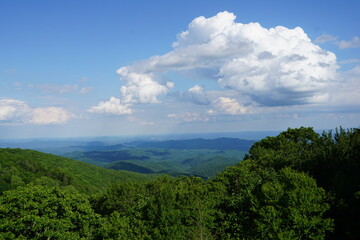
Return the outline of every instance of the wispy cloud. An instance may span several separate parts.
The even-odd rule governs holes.
[[[12,74],[17,73],[18,70],[14,68],[9,68],[11,69],[6,69],[5,72],[6,73]]]
[[[356,36],[352,39],[348,41],[343,40],[339,40],[338,37],[327,34],[323,34],[315,39],[315,43],[320,43],[318,44],[330,42],[335,44],[341,49],[353,48],[357,48],[360,47],[360,37]]]
[[[150,126],[155,125],[155,122],[149,121],[144,121],[134,117],[135,116],[130,116],[126,119],[128,119],[128,121],[138,124],[145,126]]]
[[[72,93],[87,94],[91,92],[93,88],[91,87],[83,87],[78,84],[67,84],[63,85],[49,84],[28,84],[27,86],[31,88],[34,88],[40,90],[45,93],[48,94],[65,94]]]
[[[338,42],[338,46],[342,49],[353,48],[359,48],[360,46],[360,37],[355,36],[352,40],[348,41],[344,41],[344,40]]]
[[[81,94],[89,94],[93,89],[93,87],[82,87],[77,91]]]
[[[360,63],[360,59],[345,59],[347,60],[343,60],[339,61],[339,64],[347,64]]]
[[[176,113],[168,114],[169,119],[170,118],[176,119],[180,122],[205,122],[209,121],[210,118],[209,117],[207,114],[205,114],[197,112],[183,112],[185,113],[175,114]]]
[[[75,91],[78,89],[78,85],[64,85],[46,84],[28,84],[28,87],[38,89],[48,94],[51,93],[61,94],[70,93]]]
[[[334,36],[328,34],[324,34],[320,36],[315,39],[315,43],[321,43],[332,42],[337,40],[337,38],[338,37]]]

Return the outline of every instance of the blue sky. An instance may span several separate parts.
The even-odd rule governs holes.
[[[355,0],[331,1],[111,1],[39,1],[19,1],[2,0],[0,4],[0,137],[5,138],[103,136],[178,133],[284,130],[289,127],[310,126],[319,129],[342,127],[358,127],[360,116],[360,39],[360,2]]]

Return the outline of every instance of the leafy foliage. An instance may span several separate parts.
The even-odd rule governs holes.
[[[272,167],[276,169],[281,169],[285,167],[290,167],[295,170],[306,172],[311,176],[330,194],[331,206],[328,216],[335,219],[335,232],[328,238],[339,239],[360,239],[360,201],[358,194],[360,187],[360,129],[352,129],[346,130],[342,128],[336,130],[334,135],[331,131],[325,132],[321,135],[314,132],[312,128],[301,128],[297,129],[289,129],[276,137],[268,137],[254,144],[249,152],[248,159],[252,159],[262,166],[267,167]]]
[[[194,178],[184,177],[176,179],[164,176],[149,182],[143,183],[118,182],[107,189],[107,191],[94,198],[92,203],[96,212],[105,216],[109,221],[113,221],[115,215],[118,218],[126,218],[128,223],[131,227],[128,237],[132,239],[210,239],[211,234],[210,230],[213,225],[213,221],[212,212],[214,212],[213,203],[214,196],[207,183],[200,178]],[[118,232],[116,238],[124,233]]]
[[[0,198],[0,219],[2,219],[0,223],[0,238],[5,239],[12,239],[16,238],[25,239],[72,239],[89,238],[94,235],[96,228],[96,224],[99,224],[99,216],[95,214],[86,198],[76,192],[64,190],[57,187],[50,188],[41,186],[29,186],[25,188],[21,187],[11,191],[6,191]]]
[[[4,191],[16,188],[18,186],[24,186],[29,183],[35,183],[40,185],[55,186],[66,186],[71,185],[81,192],[92,192],[97,191],[117,180],[132,180],[139,181],[149,179],[153,176],[139,174],[130,172],[109,170],[83,163],[74,160],[43,153],[31,150],[11,149],[0,149],[0,193]]]
[[[315,180],[303,173],[299,173],[287,168],[277,171],[270,168],[263,168],[252,161],[247,160],[235,167],[230,168],[218,176],[216,180],[223,182],[226,187],[227,193],[223,198],[218,207],[220,211],[219,219],[221,239],[319,239],[323,239],[326,231],[332,229],[332,220],[323,218],[324,213],[329,207],[325,200],[325,191],[317,186]]]
[[[245,159],[234,166],[227,168],[220,173],[206,181],[198,177],[178,177],[160,176],[155,179],[150,175],[149,179],[139,174],[103,169],[69,159],[27,150],[11,149],[0,149],[0,239],[360,239],[360,145],[360,129],[339,130],[318,134],[311,128],[288,129],[275,137],[268,137],[254,144]],[[200,175],[214,176],[214,169],[223,169],[223,163],[228,161],[228,151],[215,151],[220,155],[189,156],[186,150],[172,162],[174,167],[177,163],[184,169],[190,168]],[[148,169],[164,167],[160,161],[149,161],[151,157],[161,159],[169,157],[176,150],[152,149],[134,150],[130,156],[138,157],[132,160],[124,160],[132,163],[145,162]],[[97,158],[114,153],[97,152]],[[193,150],[198,152],[210,153],[210,150]],[[127,150],[118,154],[131,153]],[[106,160],[112,164],[117,162]]]

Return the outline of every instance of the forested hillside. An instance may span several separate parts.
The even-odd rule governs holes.
[[[0,196],[0,239],[193,239],[360,239],[360,129],[339,129],[335,133],[327,132],[319,135],[310,128],[289,129],[275,137],[268,137],[254,144],[246,157],[235,166],[228,168],[207,181],[197,177],[186,177],[174,178],[166,175],[144,181],[138,181],[142,175],[135,175],[130,182],[128,176],[96,192],[86,192],[82,189],[100,189],[98,184],[102,180],[92,183],[86,176],[87,182],[80,181],[80,172],[71,170],[76,164],[70,160],[36,152],[13,149],[1,149],[1,174],[7,174],[7,178],[2,178],[2,186],[8,186]],[[54,169],[58,169],[73,176],[67,184],[63,177],[57,177]],[[84,171],[89,171],[90,165],[79,163]],[[31,181],[26,179],[36,179],[39,175],[39,181]],[[61,160],[67,162],[59,168]],[[40,166],[31,167],[35,162]],[[106,183],[113,180],[104,178]],[[50,163],[42,166],[42,161]],[[127,173],[121,171],[118,176]],[[54,181],[58,184],[47,184]]]
[[[30,150],[12,149],[0,149],[0,192],[12,189],[29,184],[53,186],[72,186],[82,192],[89,192],[99,191],[109,184],[119,180],[130,181],[138,181],[151,179],[152,175],[144,175],[131,172],[109,170],[83,163],[70,159],[53,155]]]
[[[198,176],[204,179],[207,179],[214,176],[219,172],[223,171],[226,167],[234,165],[241,161],[246,153],[245,151],[229,150],[190,149],[182,150],[174,149],[152,148],[135,148],[131,149],[114,151],[80,151],[64,154],[66,157],[95,165],[110,169],[120,170],[124,170],[141,173],[154,174],[168,174],[172,176]]]

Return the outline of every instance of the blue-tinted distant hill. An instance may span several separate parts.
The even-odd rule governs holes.
[[[200,176],[204,178],[208,178],[213,176],[218,172],[241,161],[250,148],[257,141],[235,138],[224,138],[208,139],[199,138],[193,139],[157,140],[119,141],[119,139],[99,139],[61,140],[58,141],[54,140],[36,140],[20,142],[13,142],[11,147],[29,148],[35,150],[59,155],[105,168],[117,170],[125,170],[133,172],[151,174],[161,174],[163,173],[175,176],[182,175],[189,175]],[[0,141],[0,148],[2,144]]]
[[[124,149],[129,148],[120,143],[116,142],[115,143],[98,140],[95,141],[91,139],[72,140],[54,139],[49,140],[45,139],[29,140],[18,140],[6,141],[4,140],[0,141],[0,148],[13,148],[30,149],[42,152],[49,153],[57,155],[62,155],[66,153],[78,151],[115,151]]]
[[[247,140],[235,138],[224,138],[208,139],[196,138],[198,139],[178,140],[154,141],[136,141],[125,144],[137,148],[154,148],[177,149],[182,150],[189,149],[198,149],[221,150],[229,150],[248,151],[252,145],[257,141],[253,140]]]
[[[110,169],[131,171],[133,172],[151,174],[166,174],[174,176],[198,176],[206,179],[214,176],[219,172],[225,169],[226,167],[234,165],[241,161],[247,152],[248,151],[230,150],[198,149],[181,149],[159,148],[131,148],[126,150],[110,151],[86,151],[88,152],[79,151],[65,154],[66,157],[106,168]]]

